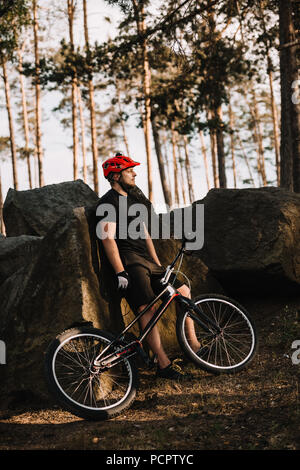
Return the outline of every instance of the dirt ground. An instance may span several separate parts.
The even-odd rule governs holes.
[[[121,415],[105,422],[88,422],[74,416],[56,406],[40,403],[15,399],[8,408],[0,411],[0,450],[179,450],[300,450],[300,404],[299,396],[300,366],[292,363],[292,342],[300,338],[300,299],[263,300],[243,301],[256,320],[260,344],[258,353],[248,368],[235,375],[212,375],[197,369],[182,358],[184,367],[193,373],[192,381],[178,384],[155,379],[153,370],[140,370],[140,389],[134,404]]]

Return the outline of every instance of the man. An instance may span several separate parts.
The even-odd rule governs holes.
[[[122,293],[135,313],[142,311],[156,296],[161,288],[159,281],[165,271],[159,260],[153,243],[145,224],[143,224],[144,236],[133,240],[129,235],[125,238],[120,236],[120,232],[129,226],[134,217],[128,214],[129,207],[138,202],[127,192],[134,187],[136,174],[134,169],[139,163],[121,154],[117,153],[115,157],[109,159],[102,164],[104,176],[111,183],[111,188],[100,200],[98,206],[109,207],[104,205],[108,204],[113,207],[112,216],[107,216],[100,218],[101,240],[104,250],[104,255],[112,267],[116,277],[117,287]],[[179,380],[185,376],[169,359],[162,345],[157,324],[146,338],[148,345],[157,358],[158,367],[157,372],[157,377]],[[190,335],[193,349],[198,350],[200,346],[195,335],[192,322],[190,318],[188,335]],[[144,328],[155,312],[155,305],[140,318],[140,327]],[[174,286],[183,296],[190,297],[189,288],[176,280]],[[120,227],[120,211],[127,211],[123,218],[127,221],[127,227]]]

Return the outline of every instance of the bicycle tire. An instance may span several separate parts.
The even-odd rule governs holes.
[[[106,420],[119,414],[125,409],[129,407],[135,398],[138,386],[138,371],[133,358],[129,358],[114,366],[108,371],[96,374],[91,369],[91,364],[101,348],[107,346],[115,337],[111,334],[95,328],[85,327],[68,329],[56,337],[49,345],[46,352],[44,366],[45,376],[49,391],[62,407],[75,415],[88,420]]]
[[[201,308],[204,313],[217,323],[221,330],[221,334],[215,335],[207,332],[194,320],[195,333],[200,345],[198,351],[194,350],[186,332],[186,325],[189,312],[183,310],[179,312],[176,324],[176,332],[179,343],[186,357],[196,365],[204,370],[215,373],[232,373],[240,371],[250,363],[256,354],[258,344],[256,327],[253,319],[244,307],[234,300],[222,295],[216,294],[199,295],[193,299],[194,303]],[[206,321],[201,316],[202,322]]]

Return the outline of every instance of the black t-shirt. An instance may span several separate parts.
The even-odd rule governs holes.
[[[147,267],[149,261],[153,263],[153,259],[151,258],[147,249],[143,224],[147,225],[148,216],[147,207],[134,198],[130,195],[124,196],[112,189],[101,197],[98,203],[96,213],[97,227],[100,221],[112,222],[116,222],[116,233],[115,238],[124,267],[135,264],[139,264]],[[108,261],[106,257],[102,242],[98,237],[100,249],[100,255],[106,261]]]

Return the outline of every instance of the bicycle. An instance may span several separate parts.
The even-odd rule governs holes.
[[[179,303],[181,308],[176,321],[176,333],[179,344],[186,358],[202,369],[214,373],[231,373],[239,371],[249,364],[255,355],[257,348],[257,336],[255,323],[243,306],[228,297],[218,294],[204,294],[196,297],[192,300],[180,294],[169,281],[178,260],[186,252],[185,245],[184,239],[173,261],[167,268],[161,282],[163,290],[143,311],[139,313],[119,335],[115,336],[108,332],[92,327],[82,326],[69,329],[60,334],[48,346],[45,357],[45,374],[49,390],[63,407],[75,415],[88,420],[103,420],[116,416],[131,405],[135,398],[138,387],[139,372],[136,363],[137,354],[149,365],[150,359],[143,349],[142,343],[151,330],[174,300]],[[126,333],[158,299],[161,304],[138,338],[128,339]],[[189,343],[185,328],[187,317],[193,318],[196,333],[201,348],[195,352]]]

